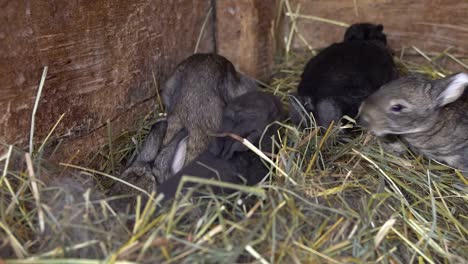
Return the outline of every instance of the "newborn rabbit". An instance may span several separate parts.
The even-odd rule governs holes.
[[[173,198],[183,175],[194,176],[209,179],[217,179],[221,181],[239,184],[253,185],[259,182],[269,172],[258,155],[251,151],[240,142],[228,136],[213,138],[207,150],[181,170],[176,175],[157,187],[159,193],[163,193],[166,200]],[[272,152],[272,136],[276,135],[278,129],[278,125],[274,124],[269,127],[263,136],[263,140],[260,143],[260,139],[267,125],[275,121],[281,121],[284,117],[284,113],[279,99],[273,95],[262,92],[251,92],[237,98],[228,104],[223,114],[222,124],[219,133],[230,133],[238,135],[247,139],[253,144],[259,146],[262,151]],[[215,193],[231,192],[233,191],[215,187],[213,189]],[[184,184],[184,187],[192,187],[197,184],[192,182]]]
[[[468,93],[464,90],[468,83],[468,73],[458,73],[439,80],[430,80],[421,75],[415,75],[402,78],[386,84],[364,101],[360,108],[359,121],[362,125],[378,136],[391,135],[397,135],[412,148],[429,157],[468,172]]]
[[[168,125],[166,135],[163,141],[163,145],[167,145],[180,130],[184,129],[188,132],[187,153],[185,163],[188,163],[206,149],[210,139],[209,134],[217,131],[221,123],[222,112],[226,104],[235,98],[250,91],[256,90],[257,86],[255,82],[249,78],[237,72],[231,62],[222,56],[214,54],[194,54],[182,62],[178,65],[170,78],[166,82],[162,92],[163,101],[167,109],[168,119]]]
[[[317,125],[326,127],[333,121],[338,121],[344,114],[352,117],[356,116],[359,106],[365,98],[381,86],[397,77],[397,71],[390,50],[387,46],[386,36],[383,32],[383,26],[366,23],[351,25],[346,31],[343,42],[333,44],[322,51],[308,62],[301,77],[297,92],[297,101],[292,97],[290,101],[292,121],[297,124],[302,123],[310,127],[308,115],[304,117],[304,109],[309,115],[311,111],[316,119]]]

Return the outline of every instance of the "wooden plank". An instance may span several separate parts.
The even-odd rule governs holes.
[[[358,0],[352,1],[330,0],[325,1],[313,0],[289,0],[292,10],[295,11],[298,4],[300,4],[300,15],[310,15],[352,24],[358,22],[372,22],[384,24],[390,45],[395,49],[406,47],[415,46],[424,51],[440,52],[449,47],[453,47],[452,52],[460,56],[468,56],[468,1],[458,0],[395,1],[385,0]],[[342,40],[345,28],[305,18],[298,18],[298,29],[313,48],[327,46],[331,43]],[[306,46],[297,37],[294,42],[294,48],[302,48]]]
[[[82,157],[105,140],[106,134],[104,125],[108,119],[117,120],[112,126],[116,135],[155,106],[156,87],[153,81],[153,72],[158,82],[162,83],[178,62],[193,53],[203,23],[211,5],[209,1],[121,0],[77,1],[33,1],[19,0],[2,2],[0,9],[0,93],[0,141],[22,145],[27,143],[32,108],[43,66],[49,66],[49,71],[40,103],[36,120],[36,141],[41,141],[63,112],[65,117],[57,129],[57,135],[64,140],[69,156],[79,148]],[[213,51],[214,39],[212,19],[208,19],[208,24],[199,51]]]
[[[226,57],[233,62],[239,70],[259,79],[265,79],[270,76],[275,50],[275,45],[273,31],[275,12],[277,9],[277,0],[266,1],[260,0],[220,0],[216,2],[216,41],[218,53]]]

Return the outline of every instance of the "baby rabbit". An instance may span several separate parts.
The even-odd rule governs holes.
[[[188,163],[206,149],[210,139],[210,133],[216,132],[221,124],[222,112],[226,104],[235,98],[250,91],[256,90],[257,86],[255,81],[237,72],[231,62],[222,56],[214,54],[194,54],[183,61],[178,65],[172,75],[165,84],[162,93],[163,101],[167,109],[168,119],[168,125],[166,135],[163,141],[163,145],[167,145],[180,130],[184,129],[188,132],[187,153],[185,163]]]
[[[130,173],[134,173],[138,175],[142,175],[146,174],[151,173],[152,166],[161,148],[163,139],[167,128],[167,119],[159,119],[154,123],[149,132],[143,143],[141,150],[135,157],[129,161],[122,175]]]
[[[182,168],[185,156],[185,152],[187,148],[187,132],[183,129],[177,133],[168,145],[164,147],[160,146],[166,133],[167,123],[166,119],[160,119],[153,125],[146,138],[143,144],[141,151],[120,176],[121,179],[150,193],[156,190],[157,185],[165,181],[180,170]],[[115,195],[142,195],[140,191],[117,181],[111,189],[111,192]],[[121,207],[125,204],[132,203],[134,196],[127,199],[121,199],[116,204]]]
[[[458,73],[439,80],[430,80],[421,75],[408,76],[386,84],[364,101],[360,109],[359,122],[377,136],[392,135],[397,135],[412,148],[429,157],[468,172],[468,92],[464,91],[468,83],[468,73]]]
[[[291,120],[297,124],[302,123],[309,126],[309,119],[304,116],[304,110],[308,113],[313,113],[318,125],[327,127],[333,121],[338,121],[344,114],[352,117],[356,116],[359,106],[365,98],[381,86],[397,77],[397,71],[383,31],[383,26],[366,23],[351,25],[346,31],[343,42],[333,44],[322,51],[308,62],[301,77],[297,92],[297,101],[291,97]]]
[[[213,138],[207,150],[181,170],[176,175],[157,187],[159,193],[163,193],[165,201],[173,198],[183,175],[193,176],[210,179],[217,179],[221,181],[240,184],[253,185],[259,182],[269,172],[258,155],[251,151],[240,142],[228,136]],[[259,142],[265,129],[270,123],[282,120],[285,116],[279,99],[273,95],[262,92],[250,92],[231,101],[227,106],[223,114],[222,124],[219,133],[230,133],[238,135],[247,139],[253,144],[259,146],[262,151],[272,152],[272,136],[276,135],[278,129],[278,125],[274,124],[269,127],[263,136],[263,140]],[[231,192],[233,190],[228,190],[220,188],[213,188],[215,193]],[[196,185],[195,183],[186,183],[183,187],[192,187]]]
[[[379,24],[377,25],[369,23],[357,23],[350,26],[346,31],[344,37],[344,42],[356,40],[361,41],[367,41],[374,42],[379,45],[386,46],[387,44],[387,40],[386,36],[383,32],[383,25]]]

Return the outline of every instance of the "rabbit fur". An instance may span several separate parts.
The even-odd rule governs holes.
[[[218,130],[221,123],[223,109],[230,101],[239,96],[246,93],[257,89],[256,82],[250,78],[242,74],[238,73],[231,62],[222,56],[214,54],[195,54],[180,63],[165,84],[162,91],[162,98],[167,110],[168,126],[163,142],[164,146],[169,144],[176,134],[184,128],[188,133],[187,146],[187,150],[185,164],[192,160],[205,150],[210,140],[210,133],[214,133]]]
[[[366,127],[377,136],[397,135],[414,150],[423,154],[430,158],[440,161],[464,171],[468,171],[468,93],[466,89],[468,82],[468,73],[457,73],[438,80],[431,80],[421,75],[413,75],[398,79],[383,86],[362,103],[359,114],[359,123]]]
[[[184,175],[193,176],[209,179],[216,179],[220,181],[239,184],[254,185],[267,175],[268,170],[258,155],[251,151],[240,142],[228,136],[213,138],[207,150],[181,170],[176,175],[157,187],[158,192],[165,195],[164,199],[169,200],[175,196],[178,185]],[[278,124],[273,124],[267,128],[267,126],[273,122],[282,120],[285,116],[279,99],[273,95],[262,92],[251,92],[235,99],[227,105],[223,115],[222,123],[219,133],[230,133],[238,135],[245,138],[258,147],[263,151],[272,152],[272,136],[276,135],[278,128]],[[223,193],[228,193],[232,191],[228,189],[215,187],[213,191],[218,194]],[[192,187],[197,184],[191,182],[184,185],[184,187]]]
[[[308,114],[312,113],[316,119],[317,125],[327,127],[332,121],[337,122],[344,114],[354,118],[358,111],[359,106],[365,98],[381,86],[397,77],[397,71],[390,50],[387,46],[386,36],[383,32],[383,26],[365,23],[351,25],[346,31],[343,42],[332,44],[310,60],[305,67],[298,86],[296,98],[291,98],[290,103],[291,120],[295,123],[310,126]]]

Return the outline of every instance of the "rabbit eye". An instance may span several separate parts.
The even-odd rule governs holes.
[[[406,107],[400,104],[396,104],[391,106],[391,111],[396,112],[402,112],[400,111]]]

